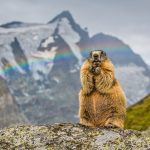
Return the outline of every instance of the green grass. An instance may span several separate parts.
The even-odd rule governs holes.
[[[139,102],[135,104],[127,109],[127,116],[125,122],[125,128],[130,129],[143,130],[145,130],[149,128],[150,126],[150,95],[147,96]]]

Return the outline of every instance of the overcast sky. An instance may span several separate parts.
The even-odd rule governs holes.
[[[118,37],[131,47],[134,51],[142,56],[146,62],[150,65],[150,0],[91,0],[0,0],[0,24],[16,20],[16,21],[31,22],[45,23],[52,19],[55,16],[64,10],[68,10],[71,12],[77,23],[81,25],[81,27],[88,27],[90,35],[100,32],[104,32],[104,33],[113,35]]]

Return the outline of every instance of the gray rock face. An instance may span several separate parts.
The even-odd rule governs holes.
[[[24,115],[19,109],[17,104],[15,103],[14,98],[15,97],[12,97],[8,88],[5,81],[1,78],[0,79],[0,128],[7,127],[11,125],[18,124],[27,123],[28,121],[28,120]]]
[[[31,125],[24,125],[16,127],[6,128],[2,130],[0,130],[0,149],[4,149],[8,150],[13,149],[18,149],[22,150],[26,149],[45,150],[101,150],[105,149],[110,150],[122,149],[139,150],[146,150],[150,148],[150,138],[145,136],[141,133],[137,131],[118,129],[94,128],[90,128],[76,124],[71,124],[67,123],[69,124],[60,124],[35,126]]]

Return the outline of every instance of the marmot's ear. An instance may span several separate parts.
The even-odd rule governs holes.
[[[92,57],[92,52],[91,50],[89,57]]]
[[[104,51],[103,51],[100,53],[104,56],[106,56],[106,52]]]

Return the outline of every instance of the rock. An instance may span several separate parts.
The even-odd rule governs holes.
[[[41,125],[37,126],[33,125],[25,125],[13,127],[2,129],[0,131],[0,149],[7,149],[5,150],[16,149],[22,150],[26,149],[45,150],[94,150],[101,149],[99,150],[108,149],[112,150],[121,149],[119,150],[125,149],[142,150],[150,148],[150,137],[148,137],[144,136],[141,132],[133,130],[114,129],[108,128],[91,128],[77,124],[65,123],[66,124],[62,123],[63,124],[45,125]]]
[[[142,131],[143,135],[148,136],[146,137],[150,137],[150,127],[146,130]]]
[[[30,122],[28,120],[25,116],[20,110],[18,106],[15,101],[14,97],[11,94],[5,80],[0,77],[0,128],[7,127],[11,125],[26,123]]]

